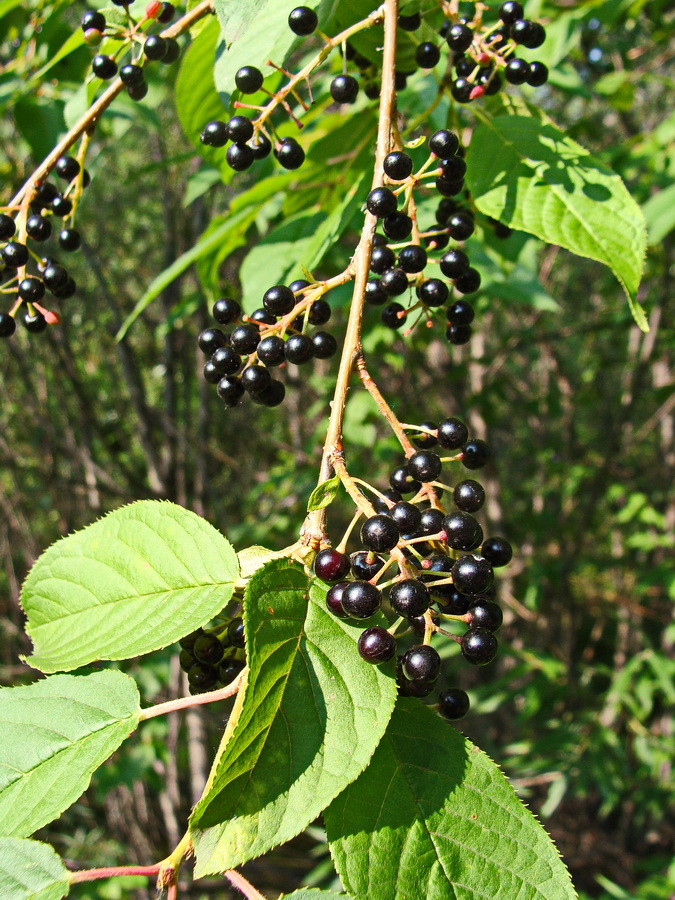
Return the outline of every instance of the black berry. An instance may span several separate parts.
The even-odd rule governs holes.
[[[236,320],[241,316],[241,306],[237,301],[231,298],[220,298],[215,303],[212,310],[213,316],[218,323],[222,325],[226,325],[230,324]]]
[[[335,77],[332,81],[330,87],[330,93],[333,100],[339,103],[349,104],[354,103],[358,95],[359,85],[357,80],[352,76],[344,74]]]
[[[418,507],[407,501],[402,500],[395,504],[390,511],[389,514],[396,524],[401,534],[408,534],[416,531],[420,527],[421,519],[421,513]]]
[[[139,66],[134,64],[126,64],[120,69],[119,73],[121,81],[126,87],[130,87],[140,85],[144,83],[143,69]]]
[[[463,294],[468,294],[476,292],[479,288],[481,283],[481,278],[479,272],[470,266],[465,273],[455,280],[454,285],[456,290]]]
[[[381,593],[378,588],[366,581],[353,581],[346,586],[341,596],[342,606],[346,614],[354,618],[370,618],[381,606]]]
[[[233,406],[237,404],[244,395],[245,390],[239,378],[233,375],[224,376],[218,383],[217,390],[219,396],[226,406]]]
[[[296,302],[294,293],[290,288],[283,285],[275,285],[267,290],[263,296],[263,305],[266,310],[274,315],[279,316],[288,314],[294,307]]]
[[[201,143],[205,145],[218,148],[223,146],[227,143],[229,138],[227,126],[225,122],[217,120],[213,120],[205,126],[200,136]]]
[[[243,620],[239,617],[233,619],[228,627],[227,635],[230,642],[235,648],[243,649],[245,645],[245,636]]]
[[[151,35],[146,40],[143,46],[144,53],[147,59],[153,61],[160,61],[165,57],[167,49],[165,39],[158,35]]]
[[[383,219],[383,229],[386,236],[392,240],[403,240],[409,236],[412,231],[412,219],[404,213],[400,212],[395,212]]]
[[[469,259],[464,251],[457,249],[451,249],[446,252],[441,259],[440,265],[441,271],[447,278],[455,279],[465,274],[469,268]]]
[[[238,353],[243,354],[249,354],[255,351],[260,341],[260,335],[258,330],[253,324],[243,324],[235,327],[232,332],[230,340],[232,348]]]
[[[274,154],[279,163],[285,168],[291,170],[299,168],[305,160],[305,154],[302,148],[295,139],[289,137],[283,139],[278,147],[274,149]]]
[[[444,129],[434,133],[431,137],[429,143],[429,149],[435,155],[443,159],[454,156],[459,148],[459,139],[457,135],[449,130]]]
[[[483,505],[485,501],[485,491],[481,484],[471,479],[467,479],[457,484],[453,492],[453,500],[458,509],[470,513],[479,510]]]
[[[494,537],[486,539],[481,548],[481,555],[494,567],[499,567],[507,565],[511,561],[513,554],[511,544],[503,538],[499,537]]]
[[[356,579],[367,581],[371,580],[380,571],[384,564],[384,560],[379,556],[371,552],[365,551],[358,551],[351,556],[351,571]]]
[[[0,254],[5,265],[9,268],[19,268],[27,264],[29,256],[27,248],[24,244],[17,241],[9,241],[2,249]]]
[[[430,535],[439,533],[442,529],[442,525],[444,514],[441,510],[431,508],[422,511],[420,520],[419,529],[423,535]]]
[[[12,316],[7,313],[0,313],[0,338],[6,338],[11,336],[16,331],[16,322],[13,316]]]
[[[417,47],[415,58],[417,65],[421,68],[426,69],[430,69],[436,66],[440,59],[440,49],[436,44],[429,42],[424,42]]]
[[[212,633],[205,633],[197,638],[192,648],[192,654],[199,663],[211,665],[217,665],[223,657],[224,650],[222,645],[218,638]]]
[[[392,329],[397,329],[403,326],[406,320],[406,316],[404,308],[399,303],[391,303],[382,310],[381,317],[383,324]]]
[[[477,520],[468,513],[458,512],[446,516],[443,521],[443,530],[446,534],[446,542],[452,549],[468,551],[475,549],[480,545],[483,539],[483,531]]]
[[[468,430],[465,424],[458,419],[451,417],[440,422],[438,426],[438,442],[443,449],[453,450],[458,449],[466,443],[468,436]]]
[[[486,600],[480,600],[471,604],[468,613],[470,625],[471,629],[480,627],[492,632],[499,630],[503,622],[503,614],[501,609],[495,602]]]
[[[328,332],[322,331],[318,331],[312,336],[313,354],[315,358],[322,359],[328,359],[333,357],[337,351],[338,347],[337,342],[334,336]]]
[[[428,645],[418,645],[410,648],[403,656],[401,663],[402,672],[408,680],[429,683],[435,682],[439,674],[441,661],[437,651]]]
[[[462,463],[466,469],[478,469],[483,467],[488,461],[490,457],[490,451],[488,445],[483,441],[479,439],[474,439],[466,443],[462,448]]]
[[[351,560],[347,555],[331,548],[326,548],[318,552],[314,562],[314,572],[318,578],[328,583],[334,583],[343,580],[349,573],[351,569]]]
[[[29,217],[26,223],[26,232],[30,238],[38,242],[46,241],[51,236],[52,230],[52,226],[49,219],[41,215],[36,214]]]
[[[374,215],[379,218],[384,218],[391,215],[397,211],[397,200],[392,191],[385,187],[380,187],[372,190],[369,194],[366,203],[367,209]]]
[[[297,35],[302,36],[306,36],[314,32],[318,24],[318,17],[315,11],[305,6],[301,6],[292,10],[289,16],[288,23],[291,30]]]
[[[438,703],[438,712],[445,718],[449,720],[457,720],[462,718],[468,713],[470,706],[469,696],[462,690],[454,688],[444,691],[439,694]]]
[[[407,464],[395,468],[391,473],[389,481],[392,488],[402,494],[413,493],[417,493],[421,487],[421,483],[413,479],[409,472]]]
[[[413,618],[421,615],[429,608],[430,602],[429,592],[424,584],[416,579],[405,579],[394,584],[390,590],[389,601],[392,608],[397,614],[409,618]]]
[[[243,66],[235,73],[235,83],[239,91],[244,94],[252,94],[257,92],[262,87],[264,80],[262,72],[257,68],[253,66]]]
[[[498,650],[498,642],[493,633],[483,628],[471,628],[463,636],[461,642],[461,650],[462,654],[467,661],[474,665],[485,665],[492,661],[496,655]]]
[[[80,169],[80,164],[75,158],[67,156],[61,156],[57,161],[55,165],[55,173],[68,182],[73,180],[79,173]]]
[[[396,651],[396,642],[393,636],[385,629],[378,626],[374,626],[364,630],[360,636],[358,642],[358,651],[363,660],[376,664],[392,659]]]
[[[457,590],[464,594],[472,595],[481,594],[492,586],[494,579],[494,573],[492,567],[486,560],[470,555],[466,555],[459,558],[452,567],[452,579]]]
[[[254,131],[252,121],[245,116],[241,115],[235,115],[226,122],[227,132],[230,140],[242,144],[244,144],[252,138]]]
[[[281,364],[285,361],[285,342],[279,337],[275,335],[270,335],[262,340],[259,344],[257,350],[258,359],[268,366],[277,366]]]
[[[442,465],[440,457],[432,451],[426,450],[421,450],[414,453],[408,460],[407,467],[412,478],[423,483],[435,481],[441,473]]]
[[[92,70],[97,77],[103,80],[111,80],[117,73],[118,69],[117,64],[114,59],[106,55],[96,55],[92,62]]]
[[[427,253],[420,245],[411,245],[400,250],[398,260],[400,268],[405,272],[414,274],[423,271],[427,263]]]
[[[360,534],[363,545],[369,549],[378,552],[385,552],[391,550],[398,543],[400,532],[395,522],[389,515],[379,514],[370,518],[362,525]]]
[[[404,180],[412,173],[413,167],[413,162],[410,156],[406,153],[402,151],[393,151],[386,156],[383,162],[383,168],[386,175],[393,180]]]
[[[347,581],[342,581],[333,585],[328,591],[325,600],[327,609],[334,615],[340,618],[346,618],[347,614],[342,607],[342,596],[345,589],[351,582]]]
[[[302,334],[293,334],[287,340],[285,346],[285,357],[288,362],[298,365],[304,364],[314,357],[314,347],[311,339],[308,335]]]

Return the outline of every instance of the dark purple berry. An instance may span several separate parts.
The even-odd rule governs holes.
[[[485,501],[485,491],[481,484],[471,479],[467,479],[457,484],[453,492],[453,500],[458,509],[471,513],[481,509]]]
[[[476,549],[481,543],[483,539],[483,531],[476,519],[468,513],[458,512],[446,516],[443,522],[443,530],[446,534],[446,542],[451,549],[468,551]]]
[[[112,57],[105,55],[96,55],[92,62],[92,69],[95,75],[102,80],[110,80],[116,76],[118,69],[116,62]]]
[[[338,103],[347,104],[353,104],[358,96],[359,86],[357,79],[350,75],[342,74],[333,78],[330,87],[330,93],[333,100]]]
[[[257,68],[253,66],[243,66],[235,73],[235,83],[238,90],[243,94],[253,94],[260,90],[264,81],[263,73]]]
[[[390,660],[394,657],[396,650],[396,642],[394,637],[385,629],[378,626],[374,626],[364,630],[358,640],[358,651],[362,659],[368,662],[376,664]]]
[[[492,632],[498,631],[503,622],[503,614],[501,609],[496,603],[486,600],[479,600],[471,605],[468,612],[470,628],[474,629],[480,627]]]
[[[391,550],[398,542],[400,534],[399,530],[395,522],[390,516],[382,514],[378,514],[366,520],[362,526],[360,533],[362,542],[365,547],[376,552],[385,552]]]
[[[233,142],[228,148],[226,152],[226,160],[229,166],[235,171],[244,171],[249,168],[253,164],[254,158],[252,149],[245,143]]]
[[[506,565],[511,561],[513,554],[511,544],[503,538],[499,537],[494,537],[486,539],[481,548],[481,555],[494,567],[501,567]]]
[[[199,663],[210,665],[217,665],[223,657],[224,649],[219,639],[213,633],[205,633],[197,638],[192,648],[192,654]]]
[[[492,567],[486,560],[470,555],[466,555],[459,558],[452,567],[452,576],[454,587],[463,594],[472,595],[481,594],[492,586],[494,579],[494,573]]]
[[[7,313],[0,313],[0,338],[6,338],[13,335],[16,329],[16,322],[14,317]]]
[[[342,596],[345,589],[351,582],[347,581],[341,581],[332,586],[327,592],[325,600],[327,609],[334,615],[340,618],[346,618],[347,614],[342,607]]]
[[[75,158],[64,155],[59,158],[55,165],[55,173],[68,182],[70,182],[80,173],[80,164]]]
[[[217,391],[220,398],[228,407],[236,405],[244,395],[245,391],[240,379],[232,374],[224,377],[218,382]]]
[[[391,473],[389,481],[392,489],[399,492],[400,494],[417,493],[421,487],[421,483],[413,479],[409,472],[407,464],[395,468]]]
[[[347,555],[331,548],[326,548],[318,552],[314,562],[314,572],[318,578],[328,583],[335,583],[344,579],[349,573],[351,569],[351,560]]]
[[[299,36],[306,36],[313,33],[318,24],[318,17],[315,11],[305,6],[301,6],[292,10],[287,21],[292,32]]]
[[[483,628],[471,628],[463,636],[461,642],[461,650],[462,654],[467,661],[474,665],[485,665],[492,661],[496,655],[498,650],[498,642],[493,633]]]
[[[400,212],[395,212],[383,219],[383,229],[385,234],[389,239],[397,241],[406,239],[412,233],[412,219],[404,213]]]
[[[227,132],[230,140],[242,144],[246,144],[253,136],[254,131],[252,121],[244,115],[235,115],[228,120],[226,124]]]
[[[388,178],[397,181],[405,180],[413,172],[413,162],[410,156],[406,153],[402,151],[393,151],[386,155],[383,164],[383,169]]]
[[[330,333],[323,331],[318,331],[311,337],[313,348],[313,356],[318,359],[328,359],[333,357],[337,351],[338,347],[335,337]]]
[[[470,294],[475,292],[479,289],[481,282],[481,278],[479,273],[476,269],[469,267],[465,273],[455,280],[454,284],[455,288],[459,293],[466,294]]]
[[[490,451],[488,445],[479,438],[466,442],[462,448],[462,456],[461,461],[465,468],[472,469],[478,469],[484,467],[490,458]]]
[[[468,712],[470,708],[470,703],[468,695],[462,690],[454,688],[439,693],[438,702],[438,712],[445,718],[452,721],[463,718]]]
[[[441,510],[431,508],[422,511],[420,520],[419,529],[423,535],[427,535],[438,534],[442,529],[444,514]]]
[[[225,347],[227,342],[225,335],[220,329],[214,328],[208,328],[201,332],[198,338],[198,345],[202,352],[210,356],[220,347]],[[46,280],[46,272],[45,277]]]
[[[423,483],[435,481],[441,473],[442,465],[440,457],[435,452],[427,450],[421,450],[416,452],[409,458],[407,463],[408,471],[412,478]]]
[[[407,680],[428,683],[433,683],[437,678],[440,671],[441,661],[437,651],[429,645],[417,645],[410,648],[403,656],[401,663],[402,671]]]
[[[413,618],[421,615],[429,608],[430,602],[429,592],[424,584],[420,580],[409,578],[396,583],[390,589],[389,601],[392,608],[397,614],[409,618]]]
[[[348,616],[361,619],[368,618],[375,614],[381,605],[381,591],[368,581],[353,581],[348,584],[342,593],[341,600],[343,609]]]
[[[271,335],[262,339],[258,345],[257,352],[259,361],[263,362],[267,366],[277,366],[282,364],[285,360],[285,342],[279,337],[275,335]]]
[[[282,316],[291,312],[295,306],[296,300],[293,291],[288,287],[284,285],[275,285],[267,290],[263,296],[263,305],[266,310],[276,316]]]
[[[427,253],[420,245],[411,245],[399,251],[398,262],[400,269],[407,273],[415,274],[423,271],[427,263]]]
[[[408,279],[406,273],[402,268],[394,267],[385,271],[380,278],[380,288],[389,296],[401,296],[408,288]]]
[[[401,534],[408,534],[416,531],[420,527],[421,517],[421,513],[418,507],[407,501],[401,500],[393,506],[389,513],[391,517],[395,522]]]
[[[431,137],[429,143],[429,149],[433,154],[442,159],[446,159],[455,155],[459,147],[459,138],[455,133],[447,129],[443,129],[434,133]]]
[[[447,317],[448,321],[455,325],[468,325],[474,320],[475,314],[474,308],[468,301],[460,299],[450,306],[447,311]]]
[[[392,215],[397,209],[397,199],[391,190],[385,187],[381,187],[372,189],[367,198],[366,205],[369,212],[373,215],[379,218],[384,218]]]
[[[237,617],[231,621],[228,627],[227,635],[231,645],[242,650],[245,646],[245,635],[243,621],[241,617]]]

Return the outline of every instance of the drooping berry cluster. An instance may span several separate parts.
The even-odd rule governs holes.
[[[366,621],[382,609],[385,615],[399,617],[389,629],[376,625],[366,627],[358,641],[359,654],[372,664],[391,660],[397,653],[397,644],[410,632],[423,638],[401,654],[398,663],[399,688],[402,694],[423,697],[432,692],[442,665],[437,650],[429,644],[434,633],[444,633],[459,643],[464,660],[474,665],[485,665],[494,659],[499,645],[494,634],[502,624],[502,613],[494,598],[494,568],[508,564],[512,555],[510,544],[500,536],[484,539],[482,527],[474,516],[485,503],[485,492],[480,483],[472,479],[459,479],[452,489],[453,510],[446,513],[439,499],[446,487],[438,482],[444,462],[459,462],[471,471],[482,467],[489,459],[489,449],[483,440],[470,438],[463,421],[449,417],[436,425],[427,422],[420,426],[414,441],[420,448],[390,473],[390,489],[377,493],[373,514],[363,522],[360,532],[361,549],[351,554],[330,547],[319,551],[314,561],[314,575],[329,586],[325,605],[336,616]],[[460,718],[470,709],[467,693],[455,688],[439,696],[439,711],[448,718]],[[469,626],[461,636],[444,631],[439,622],[462,623]],[[405,632],[398,632],[401,619],[409,625]],[[430,447],[436,447],[451,454],[445,458]]]
[[[227,332],[217,328],[208,328],[199,335],[198,342],[201,350],[210,357],[204,367],[204,380],[217,385],[218,395],[228,407],[237,405],[246,394],[256,403],[273,408],[284,400],[285,390],[283,382],[273,378],[269,370],[290,363],[301,366],[313,359],[329,359],[337,350],[337,342],[333,335],[323,329],[308,335],[309,328],[326,324],[332,315],[330,305],[320,296],[313,297],[313,287],[308,281],[298,280],[288,286],[276,285],[269,288],[263,296],[263,305],[249,316],[244,316],[237,300],[222,297],[214,304],[213,315],[219,325],[233,327]]]
[[[187,674],[191,694],[201,693],[227,686],[236,678],[245,666],[245,643],[242,617],[236,617],[220,622],[216,627],[209,629],[200,629],[186,636],[179,641],[181,649],[179,657],[180,666]]]

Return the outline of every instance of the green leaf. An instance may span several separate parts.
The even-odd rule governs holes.
[[[35,841],[4,836],[0,841],[0,896],[5,900],[59,900],[69,893],[69,874],[63,862],[51,846]]]
[[[28,618],[27,629],[36,649],[28,663],[46,672],[73,669],[99,659],[125,659],[161,648],[208,622],[229,601],[238,572],[237,558],[229,542],[203,518],[172,503],[156,501],[140,501],[117,510],[82,530],[59,541],[38,558],[22,587],[21,602]]]
[[[202,152],[206,150],[199,140],[199,136],[206,123],[212,119],[225,118],[225,110],[216,90],[213,78],[213,70],[216,45],[219,39],[219,27],[216,19],[211,19],[189,46],[182,59],[175,86],[175,101],[177,114],[184,132],[193,145]]]
[[[581,256],[599,261],[610,267],[624,288],[635,320],[644,331],[648,330],[646,317],[636,298],[646,251],[646,229],[641,211],[626,189],[620,177],[596,160],[583,148],[547,121],[522,115],[509,115],[483,120],[472,136],[466,178],[479,211],[517,229],[531,233],[550,243],[559,245]]]
[[[319,889],[301,889],[290,894],[280,896],[278,900],[352,900],[349,896],[343,893],[338,893],[331,891],[327,891]]]
[[[327,507],[333,502],[339,490],[340,482],[340,478],[336,475],[318,485],[312,492],[309,498],[307,506],[307,511],[309,512]]]
[[[204,796],[192,814],[191,831],[196,853],[196,877],[235,867],[296,835],[308,825],[344,787],[365,768],[386,727],[397,694],[392,663],[377,668],[360,659],[355,645],[363,627],[331,616],[325,608],[325,587],[309,581],[302,567],[286,559],[272,561],[252,577],[246,593],[244,611],[249,677],[238,699],[240,712],[231,734],[227,732]]]
[[[401,900],[413,897],[432,897],[436,900],[567,900],[576,897],[569,875],[548,835],[518,798],[495,763],[428,708],[415,700],[400,701],[385,735],[365,772],[332,803],[325,813],[327,835],[336,868],[346,889],[364,900]]]
[[[108,670],[83,676],[57,675],[27,686],[0,689],[0,834],[25,837],[57,817],[75,801],[88,786],[92,774],[137,727],[140,711],[138,690],[134,681],[120,671]]]
[[[651,196],[642,208],[645,219],[647,223],[649,236],[649,246],[657,246],[675,226],[675,183],[670,186]]]

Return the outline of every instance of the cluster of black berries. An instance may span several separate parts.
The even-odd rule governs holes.
[[[142,100],[148,92],[148,87],[144,73],[144,67],[137,62],[128,62],[121,66],[115,57],[102,54],[97,54],[92,61],[92,70],[97,77],[105,81],[110,80],[119,74],[129,97],[136,101]],[[143,52],[144,62],[160,62],[166,65],[174,63],[180,56],[180,46],[174,38],[154,34],[146,37],[143,44]],[[81,22],[86,42],[91,45],[97,45],[102,41],[108,25],[102,12],[90,10],[83,15]],[[150,0],[146,7],[145,18],[163,24],[170,23],[176,13],[173,3]],[[112,1],[118,6],[129,7],[129,2]]]
[[[263,296],[263,305],[249,316],[243,316],[240,304],[232,298],[221,298],[214,304],[213,315],[218,324],[234,327],[227,333],[218,328],[207,328],[198,337],[199,348],[210,357],[204,367],[204,380],[217,385],[217,393],[227,407],[237,405],[247,393],[255,403],[270,407],[279,406],[285,397],[284,383],[271,377],[270,369],[288,363],[302,365],[313,359],[329,359],[337,352],[337,342],[333,335],[325,331],[317,331],[311,336],[306,333],[307,327],[323,325],[329,321],[332,312],[329,304],[320,297],[308,303],[302,297],[313,286],[302,279],[288,286],[276,285],[269,288]]]
[[[291,137],[284,137],[273,144],[261,125],[243,115],[235,115],[226,121],[214,120],[207,123],[200,136],[202,144],[219,149],[231,142],[226,152],[226,162],[235,172],[249,169],[257,159],[264,159],[272,152],[282,167],[291,170],[299,168],[305,160],[305,153],[297,140]],[[293,9],[289,15],[288,22],[290,29],[299,36],[308,36],[314,32],[318,24],[317,13],[305,6]],[[263,88],[264,78],[262,71],[253,65],[247,65],[240,68],[235,75],[236,88],[243,94],[255,94]]]
[[[451,84],[451,92],[456,102],[467,103],[481,96],[498,92],[502,85],[501,71],[507,82],[516,85],[527,84],[539,87],[546,82],[549,73],[546,65],[537,61],[529,63],[515,55],[518,45],[534,50],[543,44],[546,36],[545,30],[541,24],[525,18],[522,3],[510,1],[501,5],[499,12],[500,25],[488,28],[485,33],[477,33],[464,21],[445,23],[441,32],[453,54],[455,77]]]
[[[432,135],[429,146],[433,156],[438,158],[438,174],[434,185],[443,198],[436,213],[437,226],[423,238],[424,243],[405,243],[396,254],[386,241],[406,242],[414,228],[410,215],[398,210],[397,196],[389,186],[373,189],[368,196],[366,206],[371,213],[382,220],[384,235],[376,235],[370,263],[371,270],[375,276],[366,283],[365,301],[369,304],[382,307],[381,318],[384,324],[395,329],[402,327],[413,310],[422,309],[428,320],[431,310],[445,306],[447,313],[446,337],[452,344],[464,344],[471,338],[474,309],[470,302],[462,298],[452,297],[447,283],[439,278],[427,277],[423,274],[429,262],[439,262],[441,272],[452,284],[457,294],[474,294],[480,288],[480,273],[472,267],[465,251],[457,247],[447,250],[438,261],[430,259],[429,252],[446,249],[450,239],[457,243],[465,242],[474,232],[474,216],[453,198],[463,190],[466,164],[460,153],[458,136],[445,128]],[[403,185],[413,176],[413,160],[404,151],[393,151],[384,160],[384,172],[388,182]],[[392,297],[401,296],[414,287],[417,301],[407,310],[399,302],[390,302]]]
[[[72,197],[81,188],[86,188],[90,180],[89,175],[75,158],[64,155],[57,160],[54,171],[67,184],[61,192],[53,182],[44,182],[37,190],[30,204],[29,213],[22,228],[19,218],[0,212],[0,260],[2,267],[0,274],[4,293],[9,293],[12,301],[11,312],[0,312],[0,337],[9,337],[15,332],[17,317],[31,333],[41,332],[49,325],[60,322],[58,314],[41,305],[47,292],[59,300],[69,299],[75,292],[76,285],[66,268],[51,256],[42,256],[31,249],[29,242],[42,245],[55,236],[59,249],[68,252],[76,251],[81,246],[81,235],[72,225],[73,204]],[[53,219],[63,219],[61,226],[54,234]],[[17,238],[17,223],[26,236],[22,241]],[[33,260],[36,270],[31,274],[27,269]]]
[[[226,621],[211,629],[199,629],[179,640],[181,649],[179,657],[180,666],[187,674],[191,694],[197,694],[227,686],[236,678],[245,666],[245,644],[243,622],[239,616]]]
[[[459,642],[464,659],[474,665],[484,665],[493,660],[499,647],[494,633],[502,625],[502,613],[494,598],[494,568],[508,564],[513,554],[509,542],[499,537],[484,539],[482,528],[474,515],[485,503],[485,489],[474,479],[460,480],[452,489],[453,511],[446,513],[438,503],[442,490],[435,484],[441,473],[443,458],[429,447],[438,446],[471,470],[481,468],[490,457],[486,443],[478,439],[470,440],[465,423],[451,417],[437,424],[424,423],[413,442],[420,448],[390,474],[390,489],[379,494],[374,514],[363,523],[360,533],[362,548],[350,555],[331,548],[320,550],[314,561],[314,574],[329,586],[326,597],[327,608],[336,616],[366,621],[381,609],[409,622],[409,631],[424,638],[405,651],[399,658],[399,689],[405,695],[423,697],[432,691],[440,673],[441,661],[438,653],[429,643],[432,633],[440,631]],[[359,637],[358,650],[363,659],[375,664],[395,658],[399,638],[396,624],[388,630],[380,626],[367,627]],[[446,718],[459,719],[470,709],[466,692],[454,688],[439,695],[439,710]],[[461,637],[442,630],[439,621],[460,622],[469,626]],[[398,566],[398,575],[388,581],[388,592],[377,586],[392,563]]]

